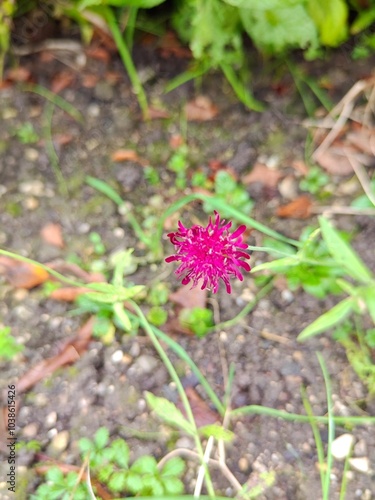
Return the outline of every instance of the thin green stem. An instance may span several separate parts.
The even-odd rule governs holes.
[[[251,301],[233,318],[229,320],[219,323],[212,327],[209,331],[214,331],[226,329],[231,327],[237,323],[243,318],[247,316],[261,299],[266,296],[273,287],[273,278],[271,277],[266,285],[256,294],[255,298]]]
[[[286,421],[305,423],[310,423],[311,416],[307,415],[301,415],[271,408],[257,405],[250,405],[235,409],[230,411],[231,419],[241,417],[245,415],[258,415],[269,416],[275,418],[280,418]],[[350,417],[341,417],[333,416],[334,423],[338,425],[375,425],[375,417],[360,417],[356,416]],[[314,420],[319,423],[328,424],[329,418],[325,416],[313,416]]]
[[[130,79],[134,92],[137,96],[138,101],[143,114],[144,119],[149,119],[149,114],[147,98],[138,75],[129,51],[125,43],[113,11],[111,7],[102,7],[106,19],[121,57]]]
[[[185,410],[188,419],[194,431],[194,435],[195,445],[200,458],[201,463],[205,468],[205,481],[208,492],[211,497],[215,496],[214,490],[210,476],[208,472],[207,465],[204,459],[204,453],[193,413],[188,399],[182,384],[174,367],[160,343],[158,339],[139,306],[133,301],[129,301],[134,309],[139,319],[141,324],[154,346],[175,384]]]

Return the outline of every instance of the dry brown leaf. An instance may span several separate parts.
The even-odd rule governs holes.
[[[308,174],[309,169],[305,162],[301,160],[294,160],[291,165],[295,170],[305,176]]]
[[[86,55],[91,58],[104,62],[105,64],[109,63],[110,59],[111,59],[111,55],[108,50],[102,47],[98,46],[91,46],[86,49]]]
[[[66,70],[65,70],[58,72],[53,78],[51,84],[51,91],[54,93],[58,93],[67,88],[71,86],[75,79],[75,75],[70,71]]]
[[[46,266],[47,266],[61,274],[70,274],[77,277],[82,280],[88,283],[99,282],[105,282],[106,280],[105,276],[101,273],[89,273],[81,268],[76,264],[59,260],[47,263]]]
[[[0,274],[4,276],[11,285],[17,288],[23,288],[30,289],[43,283],[48,280],[49,276],[48,272],[41,267],[37,265],[21,261],[0,255]]]
[[[183,308],[192,309],[197,307],[202,308],[206,308],[207,294],[207,289],[201,290],[199,285],[191,290],[189,286],[183,286],[179,288],[176,292],[170,294],[169,299],[174,303],[179,305]]]
[[[206,121],[211,120],[216,117],[219,111],[218,107],[217,107],[208,96],[200,95],[186,104],[185,109],[186,117],[188,121]]]
[[[306,195],[302,195],[297,198],[291,202],[278,208],[276,213],[278,217],[286,218],[305,219],[311,216],[311,212],[312,202],[310,198]]]
[[[170,148],[175,150],[179,149],[183,144],[184,146],[185,141],[182,135],[177,133],[172,135],[169,140],[169,144]]]
[[[49,296],[51,299],[59,301],[69,302],[73,302],[80,295],[93,290],[88,288],[82,287],[63,287],[53,290]]]
[[[30,80],[31,80],[31,71],[25,67],[19,66],[20,67],[11,68],[7,70],[5,76],[6,80],[10,81],[11,82],[26,82]]]
[[[347,157],[343,153],[342,148],[335,148],[331,147],[317,156],[316,160],[319,164],[324,169],[331,174],[335,175],[344,176],[349,175],[353,173],[353,169],[351,164]]]
[[[197,428],[216,423],[220,422],[220,417],[218,413],[210,408],[206,402],[202,399],[193,387],[188,387],[184,390],[189,401]],[[179,401],[176,406],[185,414],[183,406]]]
[[[71,364],[79,359],[82,353],[86,350],[92,335],[92,332],[95,318],[91,317],[81,328],[75,337],[64,345],[58,354],[48,359],[42,361],[33,367],[16,382],[16,391],[19,393],[25,392],[41,380],[50,375],[59,368],[67,364]]]
[[[86,88],[94,88],[97,84],[99,80],[99,75],[93,74],[84,74],[82,78],[82,85]]]
[[[152,120],[157,119],[166,119],[170,118],[171,115],[170,114],[167,110],[164,109],[151,106],[148,109],[149,114],[149,118]]]
[[[64,243],[62,235],[62,230],[59,224],[52,223],[48,223],[41,229],[40,234],[44,242],[56,247],[60,248],[64,248]]]
[[[346,138],[349,143],[359,150],[367,154],[374,156],[375,154],[375,129],[369,129],[365,127],[360,128],[362,129],[352,131],[347,134]]]
[[[285,218],[305,219],[311,216],[312,200],[306,195],[302,195],[297,198],[291,202],[278,208],[276,213],[278,217]]]
[[[276,187],[282,175],[280,171],[271,169],[265,165],[261,163],[256,163],[250,173],[246,175],[242,178],[242,182],[246,185],[258,182],[266,186],[271,188]]]
[[[56,144],[60,146],[63,146],[70,143],[73,139],[74,138],[72,134],[68,133],[59,133],[61,134],[56,134],[53,136],[53,140],[54,144]]]
[[[111,156],[112,161],[116,162],[131,161],[138,163],[139,163],[144,166],[149,164],[148,163],[148,162],[140,157],[136,151],[128,149],[122,149],[115,151]]]

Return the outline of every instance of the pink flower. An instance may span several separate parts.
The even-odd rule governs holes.
[[[228,232],[233,223],[220,220],[220,216],[215,210],[215,220],[213,224],[211,217],[206,228],[197,224],[187,229],[179,220],[177,232],[167,234],[171,242],[175,247],[176,253],[164,260],[167,262],[180,261],[181,263],[175,272],[177,276],[183,276],[182,284],[185,285],[192,281],[192,287],[198,286],[198,282],[202,282],[201,289],[208,288],[217,293],[220,278],[225,284],[227,293],[231,293],[230,277],[236,277],[242,282],[241,268],[250,272],[250,264],[240,259],[250,259],[249,255],[244,250],[249,246],[242,241],[242,234],[247,226],[242,225],[232,233]]]

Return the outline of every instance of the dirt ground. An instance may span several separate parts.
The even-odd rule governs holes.
[[[117,188],[139,218],[151,200],[166,209],[181,194],[174,186],[174,174],[165,167],[171,154],[170,138],[185,131],[191,171],[199,167],[206,171],[212,158],[230,165],[239,177],[246,175],[258,159],[274,164],[283,174],[293,174],[292,161],[304,159],[307,130],[301,125],[306,116],[299,96],[293,91],[289,75],[283,77],[287,91],[280,93],[266,68],[253,76],[256,96],[268,105],[262,115],[245,109],[236,100],[226,82],[217,75],[208,76],[198,90],[191,82],[166,95],[162,92],[167,81],[182,63],[162,59],[149,50],[137,63],[141,71],[151,70],[146,89],[151,103],[167,108],[171,118],[143,122],[122,66],[114,57],[108,64],[89,58],[84,70],[73,72],[74,80],[59,93],[85,117],[81,125],[58,107],[53,109],[52,130],[60,170],[56,173],[47,154],[48,103],[44,98],[13,85],[0,91],[0,246],[45,263],[77,257],[87,266],[94,258],[89,234],[94,231],[100,234],[108,256],[115,250],[134,247],[136,255],[143,256],[144,250],[114,204],[85,184],[85,175],[97,176]],[[184,335],[173,336],[201,369],[219,396],[223,396],[227,365],[236,366],[231,406],[260,405],[305,414],[300,391],[304,386],[315,414],[325,415],[327,407],[323,378],[315,351],[323,354],[331,379],[336,415],[374,415],[375,407],[366,388],[353,371],[341,346],[325,334],[301,345],[296,340],[299,331],[334,304],[333,298],[318,300],[301,291],[289,293],[275,287],[238,325],[202,339]],[[40,440],[43,452],[65,463],[80,465],[76,441],[83,436],[91,437],[100,426],[107,426],[112,436],[122,436],[130,443],[133,458],[148,453],[160,459],[171,447],[167,432],[149,411],[144,400],[144,390],[172,399],[177,397],[164,366],[145,338],[117,334],[110,346],[95,340],[75,364],[58,370],[22,396],[18,415],[19,441]],[[261,416],[242,417],[234,424],[235,440],[227,449],[227,463],[241,484],[265,471],[276,471],[276,483],[258,497],[262,500],[318,500],[321,489],[315,444],[310,426]],[[0,323],[11,326],[13,334],[26,348],[14,361],[1,363],[1,389],[5,389],[37,363],[57,353],[63,342],[75,333],[86,318],[67,314],[72,305],[50,300],[40,287],[32,290],[16,289],[3,280],[0,289]],[[276,188],[267,191],[259,184],[248,187],[256,204],[252,216],[289,237],[298,238],[303,227],[316,221],[281,220],[274,216],[276,206],[285,201]],[[311,70],[333,81],[332,100],[342,96],[356,80],[368,74],[369,61],[353,63],[346,54],[337,54],[333,64],[316,63]],[[356,232],[355,248],[369,265],[374,269],[373,248],[375,221],[367,217],[337,216],[339,227]],[[222,321],[234,317],[256,290],[251,273],[227,295],[222,289],[214,299]],[[220,112],[209,122],[185,122],[182,106],[197,94],[209,96]],[[30,70],[35,82],[46,87],[65,65],[56,59],[45,65],[38,54],[22,58],[22,64]],[[141,267],[129,278],[139,285],[154,280],[168,281],[173,290],[180,288],[172,268],[163,262]],[[113,162],[110,155],[120,149],[133,149],[158,170],[162,183],[154,188],[145,181],[142,166],[135,162]],[[36,455],[20,450],[18,454],[19,479],[26,485],[17,498],[26,499],[42,480],[33,471]],[[347,498],[366,500],[375,498],[373,474],[351,470]],[[375,430],[364,426],[352,429],[355,439],[354,456],[367,458],[375,469]],[[65,243],[64,249],[46,244],[39,232],[50,221],[61,225]],[[14,131],[28,121],[42,139],[32,144],[22,144]],[[334,461],[331,500],[338,499],[344,463]],[[171,357],[186,385],[194,385],[194,377],[172,352]],[[190,462],[184,479],[190,493],[196,477],[196,465]],[[224,496],[232,497],[233,491],[225,478],[213,474]],[[351,176],[331,178],[337,194]],[[83,86],[85,75],[100,75],[94,87]],[[190,218],[201,215],[197,204],[183,214]],[[174,445],[193,446],[189,439],[182,435]],[[1,482],[0,498],[11,498]],[[109,80],[104,76],[109,70],[120,77]],[[339,194],[344,202],[358,193]],[[158,439],[146,437],[152,431],[160,431]],[[263,242],[260,234],[255,234],[256,244]],[[321,428],[323,440],[327,440],[326,429]],[[253,265],[263,256],[252,256]],[[165,240],[166,255],[171,251]],[[337,435],[346,431],[338,426]],[[124,353],[119,362],[118,351]]]

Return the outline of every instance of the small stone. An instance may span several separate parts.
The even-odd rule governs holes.
[[[366,474],[370,473],[370,466],[369,459],[366,457],[360,457],[356,458],[350,458],[349,461],[350,466],[355,470]]]
[[[285,302],[288,304],[292,303],[294,299],[294,295],[289,289],[285,289],[281,291],[281,296],[284,302]]]
[[[280,193],[283,197],[284,198],[288,200],[292,200],[296,198],[298,194],[298,188],[295,176],[288,176],[278,183],[278,189]]]
[[[25,151],[24,155],[26,160],[28,160],[32,162],[35,162],[39,157],[39,151],[33,148],[26,148]]]
[[[35,196],[42,196],[44,193],[45,186],[44,185],[40,180],[30,180],[32,181],[21,182],[19,186],[19,190],[21,193],[30,195]]]
[[[26,210],[32,211],[39,207],[39,201],[34,197],[28,197],[23,201],[23,205]]]
[[[37,435],[39,427],[37,423],[30,423],[24,427],[22,431],[22,435],[26,438],[31,439],[35,437]]]
[[[177,440],[176,443],[175,447],[177,448],[181,448],[194,449],[195,447],[193,440],[191,438],[184,436]]]
[[[120,227],[116,227],[113,231],[113,233],[115,237],[120,239],[124,238],[125,234],[125,233],[124,229]]]
[[[65,451],[68,445],[70,437],[68,431],[62,431],[58,433],[52,438],[50,445],[48,447],[48,454],[52,456],[52,457],[56,457],[60,455],[63,451]]]
[[[238,462],[238,466],[241,472],[245,472],[249,470],[249,463],[246,457],[241,457]]]
[[[57,420],[57,414],[54,410],[47,415],[47,416],[45,420],[45,423],[48,428],[52,427],[56,424]]]
[[[20,302],[24,301],[29,294],[29,291],[26,289],[18,289],[14,291],[12,295],[13,295],[14,300]]]
[[[111,359],[113,363],[118,363],[122,361],[123,357],[123,352],[121,350],[117,350],[112,354]]]
[[[153,372],[156,368],[158,364],[158,361],[153,356],[147,355],[143,355],[139,356],[136,360],[133,365],[133,369],[138,371],[143,374],[149,374]]]
[[[331,451],[333,456],[338,460],[343,460],[349,455],[354,442],[354,438],[353,435],[347,433],[342,435],[335,439],[332,443]]]
[[[134,342],[131,346],[129,350],[129,354],[133,357],[138,357],[141,351],[140,346],[138,342]]]
[[[18,114],[17,109],[13,108],[4,108],[2,112],[2,118],[5,120],[15,118]]]
[[[111,101],[114,97],[114,89],[112,85],[111,85],[106,81],[101,81],[99,82],[98,82],[94,89],[94,93],[95,97],[96,98],[103,101]]]
[[[87,114],[92,117],[98,117],[100,114],[100,107],[98,104],[94,103],[92,104],[90,104],[87,108]]]

